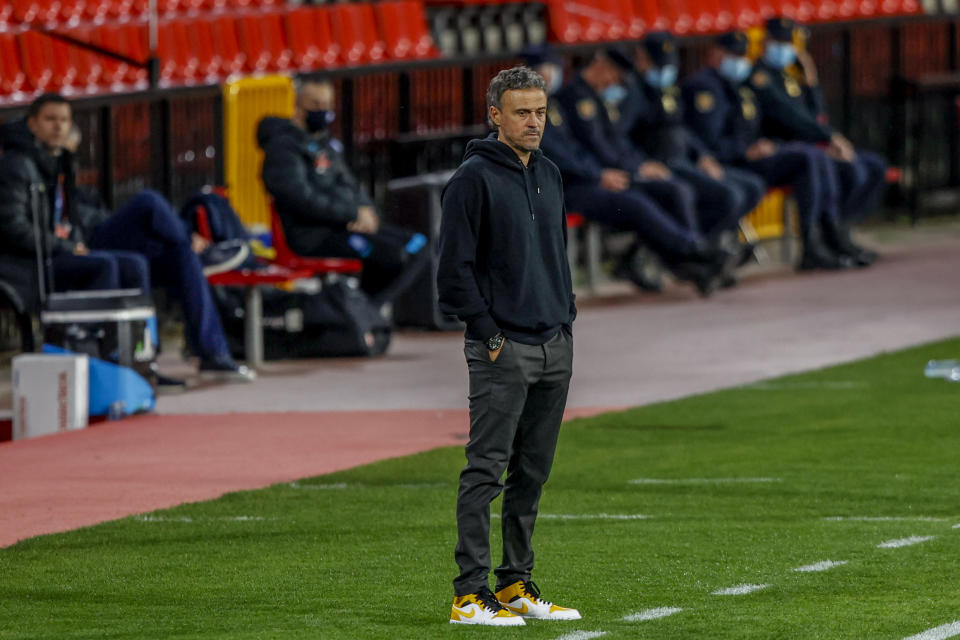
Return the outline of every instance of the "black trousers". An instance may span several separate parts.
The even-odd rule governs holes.
[[[518,580],[530,578],[534,563],[532,539],[542,488],[550,474],[572,372],[572,336],[564,329],[544,345],[527,345],[507,339],[496,362],[491,362],[485,343],[467,339],[465,354],[469,369],[470,437],[466,449],[467,466],[461,471],[457,507],[458,540],[455,555],[461,573],[454,581],[455,596],[475,593],[487,586],[491,564],[489,536],[491,502],[503,491],[501,523],[503,543],[502,564],[495,570],[498,590]]]

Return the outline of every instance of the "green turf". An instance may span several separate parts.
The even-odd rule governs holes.
[[[452,593],[456,477],[463,462],[462,448],[442,449],[265,490],[245,492],[67,533],[34,538],[0,551],[0,638],[438,638],[463,637],[556,638],[574,631],[606,631],[609,638],[706,639],[900,639],[960,618],[960,481],[958,477],[960,385],[922,377],[925,360],[960,353],[960,339],[802,375],[569,423],[564,428],[553,474],[540,505],[542,515],[645,514],[651,518],[619,521],[540,519],[535,538],[538,559],[535,578],[550,600],[579,607],[585,618],[577,623],[534,622],[513,631],[449,626],[447,620]],[[699,484],[630,484],[634,478],[772,478],[775,482]],[[659,621],[625,622],[624,615],[659,607],[680,607],[685,611]],[[711,591],[744,583],[766,583],[769,589],[744,596],[714,596]],[[912,536],[936,536],[932,541],[900,549],[877,549],[879,542]],[[825,560],[849,562],[825,573],[796,573],[793,568]],[[824,520],[837,517],[877,516],[915,518],[888,521]]]

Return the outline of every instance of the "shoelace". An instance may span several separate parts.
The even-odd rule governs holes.
[[[535,601],[545,605],[552,605],[552,603],[542,599],[540,595],[540,591],[537,585],[532,581],[524,581],[523,584],[522,590],[525,595],[531,596]]]
[[[477,594],[477,600],[487,609],[494,613],[496,613],[503,609],[503,608],[492,591],[488,589],[482,589]]]

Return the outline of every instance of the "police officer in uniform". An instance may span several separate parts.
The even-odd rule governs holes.
[[[681,85],[687,122],[720,163],[731,164],[759,175],[767,184],[775,186],[791,186],[800,212],[803,253],[799,266],[800,270],[844,268],[845,263],[823,243],[821,229],[823,218],[836,213],[831,208],[830,195],[825,191],[822,176],[823,154],[812,145],[797,143],[780,144],[763,136],[761,128],[763,114],[755,92],[746,82],[751,74],[752,65],[747,56],[747,37],[741,32],[731,32],[718,36],[708,54],[708,66],[687,78]]]
[[[567,210],[578,212],[590,219],[619,230],[632,231],[637,234],[637,243],[624,254],[616,271],[620,275],[629,278],[639,287],[646,290],[657,289],[657,284],[648,281],[635,265],[635,255],[640,245],[648,246],[658,255],[662,262],[678,279],[692,282],[703,295],[709,295],[716,283],[716,278],[727,258],[726,254],[710,247],[698,232],[684,228],[662,210],[658,204],[639,191],[630,187],[631,180],[627,172],[618,168],[605,168],[583,149],[571,132],[570,123],[552,98],[562,84],[562,61],[555,57],[544,47],[522,52],[525,63],[543,76],[551,99],[548,105],[546,129],[541,144],[541,151],[559,167],[564,185],[564,194]]]
[[[876,167],[877,156],[872,155],[860,157],[843,134],[832,129],[815,109],[822,101],[814,90],[805,91],[804,84],[791,69],[797,59],[796,49],[793,43],[795,24],[790,18],[769,19],[766,24],[767,34],[764,55],[757,62],[749,80],[762,109],[764,133],[774,139],[800,141],[824,146],[821,168],[823,184],[831,200],[832,214],[823,219],[824,239],[837,253],[850,259],[860,266],[870,265],[876,258],[876,254],[855,245],[850,239],[847,227],[841,217],[841,211],[848,208],[858,209],[861,203],[851,204],[851,198],[863,198],[876,189],[877,175],[882,179],[885,167],[881,170]]]
[[[676,178],[666,165],[648,156],[628,139],[617,132],[614,122],[619,116],[615,110],[608,111],[604,103],[616,104],[623,100],[625,90],[623,82],[634,66],[627,56],[615,48],[608,48],[596,52],[571,82],[564,85],[555,95],[555,100],[568,124],[573,136],[599,166],[620,169],[629,175],[632,186],[651,198],[685,228],[700,232],[696,208],[696,194],[688,184]]]
[[[680,89],[676,84],[679,62],[675,38],[669,32],[652,32],[645,37],[636,53],[636,68],[632,85],[636,87],[635,97],[627,94],[636,104],[623,104],[618,128],[628,135],[638,147],[667,166],[675,176],[690,185],[696,193],[699,222],[706,236],[712,238],[737,227],[740,220],[760,202],[765,190],[764,182],[754,174],[735,168],[722,166],[684,121],[684,108]]]

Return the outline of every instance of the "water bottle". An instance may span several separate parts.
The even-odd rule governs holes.
[[[960,363],[956,360],[930,360],[926,365],[924,373],[927,378],[942,378],[953,381],[960,381]]]

